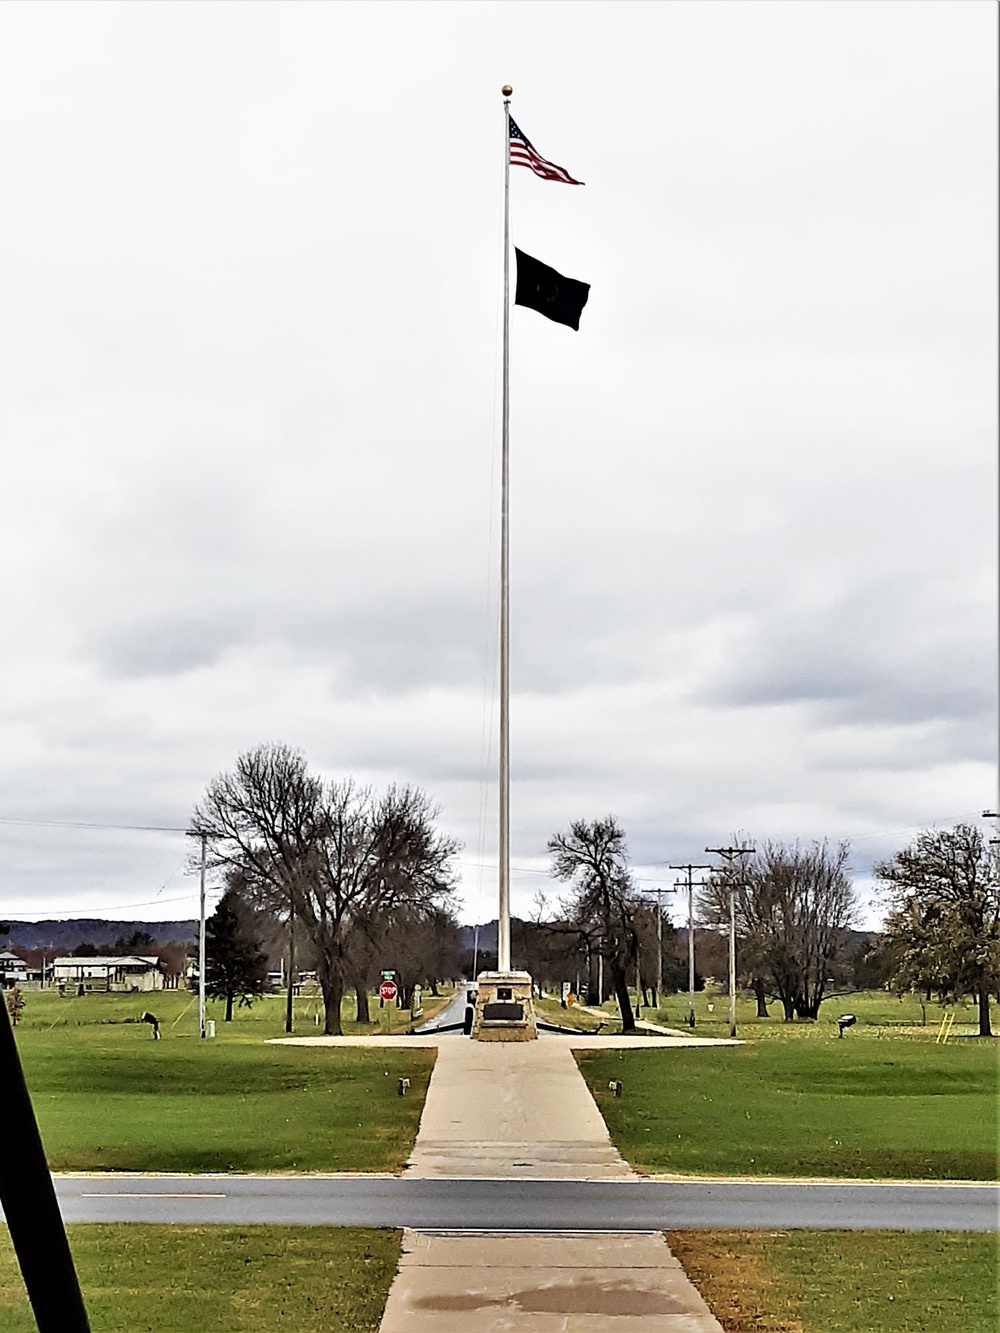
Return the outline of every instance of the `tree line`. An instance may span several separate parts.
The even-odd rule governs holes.
[[[193,831],[205,838],[209,864],[222,879],[226,891],[212,924],[208,974],[210,993],[249,998],[265,986],[264,949],[267,934],[285,939],[290,978],[296,964],[315,968],[324,1003],[324,1032],[340,1034],[342,998],[353,990],[358,1021],[369,1021],[368,997],[382,967],[393,967],[406,1006],[414,985],[495,967],[495,955],[461,953],[455,907],[455,841],[434,827],[438,812],[426,794],[411,786],[391,786],[382,794],[349,780],[325,782],[310,772],[301,753],[270,743],[240,755],[233,769],[214,778],[194,813]],[[699,977],[725,974],[725,939],[732,907],[737,935],[737,985],[754,993],[760,1018],[776,1002],[786,1021],[814,1020],[828,995],[872,987],[921,990],[942,1000],[975,997],[981,1035],[991,1035],[990,1002],[1000,989],[1000,885],[997,851],[976,827],[963,823],[950,830],[930,830],[874,870],[890,907],[883,932],[866,940],[853,930],[858,910],[846,843],[733,842],[743,853],[710,874],[697,895]],[[512,921],[512,954],[539,984],[553,990],[566,980],[592,1000],[616,999],[625,1031],[636,1028],[631,993],[644,1005],[655,1004],[658,977],[666,994],[687,988],[683,937],[638,887],[630,866],[626,836],[615,816],[575,821],[548,841],[552,877],[566,888],[554,907],[540,899],[533,921]]]
[[[972,997],[978,1008],[979,1034],[992,1036],[990,999],[1000,1000],[1000,849],[974,825],[961,823],[951,829],[924,831],[913,843],[873,868],[888,910],[884,928],[865,941],[855,930],[857,895],[849,874],[849,845],[821,840],[810,844],[767,842],[757,849],[748,839],[734,839],[737,854],[707,878],[697,897],[697,924],[703,929],[699,949],[715,935],[715,965],[722,974],[720,942],[728,930],[732,905],[737,941],[737,984],[755,993],[758,1017],[768,1017],[768,1002],[780,1003],[785,1021],[815,1020],[825,997],[855,989],[886,988],[901,993],[914,989],[945,1003]],[[650,904],[640,896],[629,872],[624,833],[611,816],[591,823],[582,820],[549,842],[554,877],[571,882],[572,890],[551,930],[577,936],[588,952],[605,958],[625,1028],[633,1025],[627,986],[633,978],[638,996],[648,984]],[[664,972],[664,988],[683,989],[675,968]],[[667,937],[676,965],[677,939],[672,929]]]

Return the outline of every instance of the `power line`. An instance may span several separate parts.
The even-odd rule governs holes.
[[[195,890],[179,897],[166,899],[158,898],[130,904],[115,904],[92,907],[66,909],[48,909],[64,916],[69,911],[83,914],[130,909],[135,907],[190,900],[195,896]],[[40,908],[11,911],[7,910],[2,914],[6,917],[38,916]]]
[[[550,870],[517,866],[512,864],[511,869],[513,873],[541,875],[553,880],[555,879]],[[464,857],[458,858],[464,865],[484,869],[496,869],[496,863],[482,863]],[[634,876],[634,882],[656,884],[662,882],[663,877],[654,878]]]
[[[102,823],[82,821],[27,819],[0,816],[0,824],[47,827],[66,827],[90,829],[101,829],[127,831],[150,831],[180,833],[189,833],[191,829],[172,826],[152,826],[125,824]]]

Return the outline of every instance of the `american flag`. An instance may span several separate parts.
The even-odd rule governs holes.
[[[511,117],[509,117],[509,129],[510,133],[509,150],[511,164],[526,166],[543,179],[570,184],[580,185],[585,184],[571,177],[565,169],[543,158],[537,151]]]

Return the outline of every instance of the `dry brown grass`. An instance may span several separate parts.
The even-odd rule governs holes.
[[[764,1258],[770,1233],[731,1230],[668,1231],[667,1238],[671,1249],[727,1333],[803,1333],[804,1326],[787,1300],[779,1294],[767,1273]]]

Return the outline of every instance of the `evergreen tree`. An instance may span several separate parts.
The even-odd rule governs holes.
[[[206,994],[213,998],[226,1000],[225,1022],[232,1021],[233,1001],[238,997],[241,1004],[251,1005],[253,999],[264,993],[266,986],[266,960],[252,926],[249,912],[234,891],[227,890],[206,925]]]

